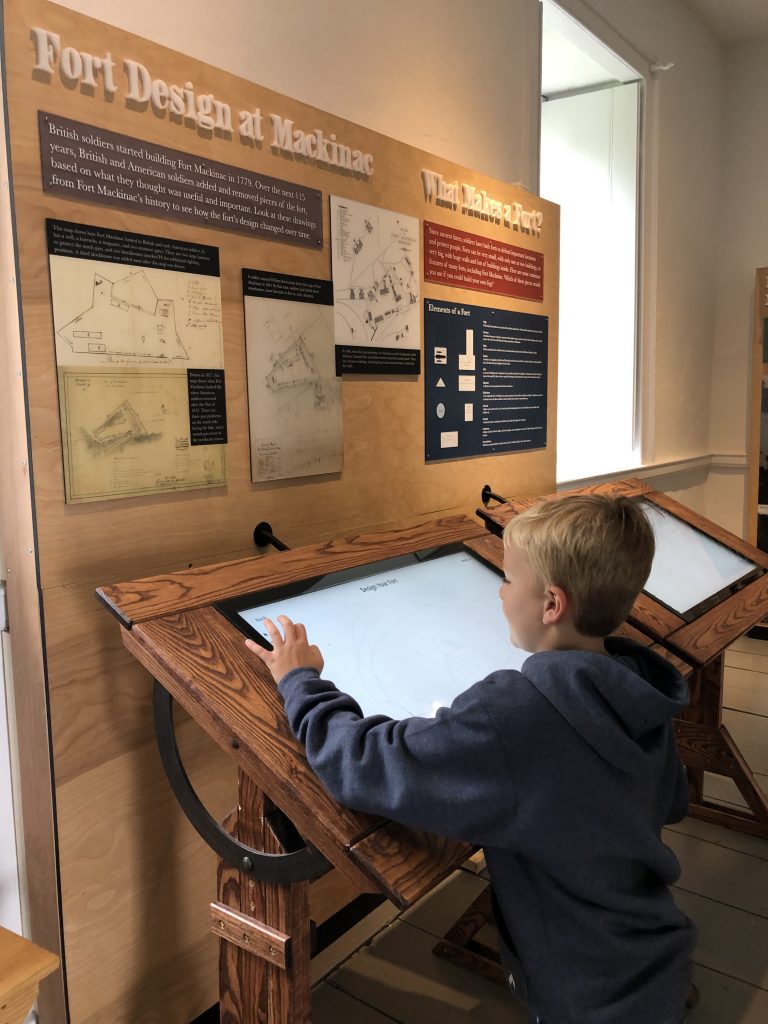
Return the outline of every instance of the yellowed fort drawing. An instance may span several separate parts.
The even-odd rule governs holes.
[[[173,271],[50,255],[50,266],[57,359],[57,365],[161,366],[166,365],[188,368],[220,368],[222,364],[222,322],[219,278]]]
[[[190,446],[190,435],[186,371],[132,370],[64,367],[59,370],[65,478],[69,502],[80,502],[220,485],[226,482],[226,445]]]
[[[131,273],[115,282],[98,273],[93,276],[93,304],[60,329],[59,334],[71,348],[73,353],[82,354],[141,357],[142,361],[159,359],[170,361],[178,359],[187,361],[189,358],[176,329],[174,300],[158,298],[143,269]]]
[[[59,392],[66,499],[72,503],[220,485],[227,480],[224,445],[191,446],[187,370],[223,368],[222,314],[219,277],[51,254],[49,258]]]
[[[335,373],[335,352],[333,332],[333,306],[250,296],[244,298],[245,314],[252,480],[262,481],[341,472],[343,460],[341,380]]]

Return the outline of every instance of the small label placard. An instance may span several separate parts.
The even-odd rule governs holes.
[[[187,369],[187,378],[189,403],[190,445],[227,444],[227,432],[225,390],[225,377],[223,369]]]

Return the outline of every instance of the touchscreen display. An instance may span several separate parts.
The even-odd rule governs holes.
[[[528,655],[511,646],[498,592],[501,576],[464,550],[424,560],[413,555],[328,576],[304,593],[258,604],[259,595],[253,595],[254,605],[226,615],[234,621],[238,615],[259,633],[265,636],[264,619],[284,614],[305,624],[310,643],[317,643],[325,659],[324,676],[357,700],[365,715],[383,714],[396,719],[412,716],[432,717],[440,706],[450,705],[454,698],[490,672],[502,668],[519,668]]]
[[[656,551],[650,575],[644,591],[681,615],[700,605],[757,569],[756,564],[678,518],[649,503],[644,503],[643,508],[653,528],[656,539]]]

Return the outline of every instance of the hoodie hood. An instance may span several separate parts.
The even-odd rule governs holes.
[[[609,638],[604,642],[608,655],[582,651],[544,651],[530,656],[522,667],[522,673],[583,739],[605,760],[621,770],[632,773],[643,770],[647,752],[661,737],[664,726],[688,704],[687,685],[677,669],[655,652],[622,638]]]

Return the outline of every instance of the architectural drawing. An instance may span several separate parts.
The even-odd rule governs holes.
[[[226,445],[191,445],[186,370],[117,369],[65,367],[59,370],[66,495],[69,502],[91,501],[219,485],[226,482]]]
[[[337,344],[412,349],[420,348],[419,329],[419,219],[332,196],[331,202],[332,258],[335,305],[335,335]]]
[[[341,380],[336,376],[333,330],[333,306],[258,297],[245,295],[245,313],[252,480],[262,481],[338,472],[342,469],[342,427]]]
[[[172,300],[158,298],[144,271],[138,269],[115,283],[99,273],[93,276],[93,304],[60,329],[59,333],[74,352],[103,355],[138,356],[145,360],[188,360],[188,355],[176,331],[174,304]]]
[[[53,255],[49,257],[58,366],[75,366],[221,368],[223,364],[222,321],[219,278],[176,271]]]
[[[66,497],[68,502],[90,501],[220,485],[226,481],[226,461],[224,445],[191,445],[187,370],[223,369],[223,348],[220,279],[215,276],[49,253]],[[162,241],[168,260],[181,259],[173,240]]]
[[[130,400],[126,399],[111,412],[91,433],[86,435],[101,453],[106,454],[125,443],[150,437],[149,433],[143,425]]]
[[[314,395],[314,405],[316,409],[327,409],[329,404],[328,383],[321,375],[313,355],[308,348],[305,338],[302,334],[284,351],[274,358],[272,369],[265,379],[266,387],[274,394],[285,391],[294,391],[299,388],[299,395],[307,389],[311,389]]]

